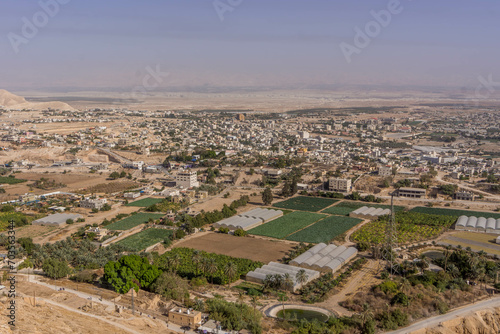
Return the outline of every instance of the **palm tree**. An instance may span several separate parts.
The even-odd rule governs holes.
[[[284,302],[288,300],[288,295],[287,297],[286,293],[280,292],[278,292],[278,302],[279,300],[282,304],[282,305],[283,320],[285,320],[285,315]]]
[[[411,284],[409,280],[405,278],[403,278],[401,282],[399,287],[402,293],[408,294],[410,287],[411,289]]]
[[[199,267],[202,262],[202,258],[203,259],[201,254],[200,251],[196,250],[195,250],[193,254],[193,256],[192,260],[196,267],[196,275],[200,274],[199,273]]]
[[[304,269],[300,269],[297,273],[295,278],[297,283],[302,286],[303,284],[307,282],[308,278],[309,278],[308,275]]]
[[[370,309],[368,304],[366,303],[364,304],[363,305],[363,310],[359,315],[360,321],[361,319],[362,327],[364,328],[367,322],[373,319],[374,315],[372,311]]]
[[[449,245],[447,245],[445,251],[443,253],[445,258],[444,267],[444,271],[447,272],[447,263],[449,258],[451,254],[451,246]]]
[[[279,274],[276,274],[272,275],[272,287],[276,289],[281,289],[283,285],[283,276]]]
[[[294,283],[289,273],[284,273],[282,277],[283,277],[282,282],[282,286],[285,291],[291,291],[293,288]]]
[[[238,272],[238,266],[233,262],[231,261],[227,263],[224,268],[224,273],[228,278],[228,285],[229,285],[237,274]]]
[[[173,267],[172,262],[173,261],[171,256],[166,256],[165,259],[165,264],[167,267],[169,272],[172,272],[173,271]]]
[[[217,263],[214,258],[211,258],[206,261],[206,272],[211,275],[211,284],[213,284],[213,277],[214,275],[217,271],[218,270]]]
[[[175,272],[176,272],[179,265],[181,261],[179,254],[175,253],[171,255],[170,262]]]
[[[273,275],[269,274],[267,274],[263,282],[264,286],[264,289],[267,289],[272,287],[273,285]]]
[[[455,278],[460,276],[460,273],[461,275],[459,268],[453,263],[448,266],[448,273],[449,273],[451,277]]]

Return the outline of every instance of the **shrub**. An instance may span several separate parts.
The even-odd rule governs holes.
[[[440,314],[444,314],[448,312],[449,308],[448,304],[445,302],[441,300],[436,300],[434,304],[434,306],[438,311]]]
[[[198,287],[207,285],[208,283],[207,279],[203,276],[199,277],[195,277],[191,279],[191,285],[194,287]]]
[[[361,241],[357,243],[356,248],[361,252],[365,251],[369,249],[370,249],[370,245],[369,243],[364,241]]]
[[[247,234],[247,232],[245,230],[241,229],[237,229],[234,231],[234,235],[237,236],[246,236]]]
[[[229,232],[229,228],[220,227],[218,231],[221,233],[228,234]]]
[[[397,290],[397,286],[396,282],[392,281],[386,281],[378,285],[378,286],[382,292],[386,293],[384,294],[392,293],[396,293],[398,289]]]
[[[408,306],[409,304],[409,299],[407,295],[402,292],[398,292],[392,299],[391,301],[391,305],[400,304],[404,306]]]

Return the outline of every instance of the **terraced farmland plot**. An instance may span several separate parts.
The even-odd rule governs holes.
[[[336,215],[347,216],[351,212],[355,210],[364,206],[371,207],[389,209],[392,207],[389,205],[378,204],[366,202],[357,202],[343,201],[339,203],[322,211],[324,213]],[[395,212],[403,211],[404,207],[402,206],[395,206]]]
[[[313,197],[298,196],[275,204],[272,206],[279,208],[296,210],[313,212],[317,212],[339,201],[338,200],[325,198]]]
[[[249,231],[250,234],[265,236],[280,239],[284,238],[290,234],[311,224],[326,216],[325,215],[313,213],[296,211],[267,223],[264,224],[250,230]]]
[[[472,216],[489,218],[493,218],[497,219],[500,218],[500,213],[483,212],[453,209],[440,208],[420,207],[416,207],[412,209],[411,208],[410,212],[415,212],[429,214],[442,215],[453,216],[458,217],[463,215],[468,216]]]
[[[151,228],[132,235],[115,243],[124,246],[133,251],[140,251],[161,241],[171,236],[173,232],[170,230],[162,229]]]
[[[156,198],[144,198],[127,204],[124,206],[143,207],[148,207],[158,203],[162,201],[164,199]]]
[[[347,231],[361,222],[363,220],[354,218],[337,216],[330,216],[310,226],[291,235],[286,238],[288,240],[311,243],[318,243],[322,242],[327,243],[339,235]]]
[[[147,213],[138,213],[125,218],[109,225],[105,227],[110,230],[127,230],[149,221],[150,217],[155,220],[160,218],[164,216],[163,214]]]

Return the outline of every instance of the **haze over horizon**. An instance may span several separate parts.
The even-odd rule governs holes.
[[[500,82],[500,68],[496,62],[500,55],[496,34],[500,29],[500,3],[488,1],[447,0],[438,2],[401,0],[398,13],[391,16],[389,23],[374,36],[369,44],[353,54],[349,64],[339,45],[343,42],[354,46],[355,26],[365,31],[365,25],[374,19],[372,11],[386,10],[392,1],[366,0],[346,3],[320,0],[307,1],[220,0],[232,9],[219,14],[211,1],[172,2],[120,0],[104,1],[60,1],[58,10],[30,39],[22,35],[23,17],[32,23],[34,14],[43,11],[40,4],[57,0],[27,1],[2,1],[0,16],[0,60],[0,88],[15,90],[127,89],[141,83],[148,70],[157,68],[170,74],[156,83],[155,89],[174,87],[218,87],[223,86],[246,87],[311,87],[325,85],[350,85],[454,87],[476,87],[479,75],[485,78],[491,75],[494,82]],[[12,34],[25,38],[23,43],[13,47]]]

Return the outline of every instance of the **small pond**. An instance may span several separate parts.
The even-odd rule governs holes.
[[[298,320],[305,319],[309,321],[316,319],[321,322],[325,322],[329,319],[327,315],[320,312],[310,310],[294,309],[284,309],[286,310],[281,310],[275,315],[279,318],[283,318],[283,312],[285,312],[285,314],[286,318],[290,319],[294,319],[296,318]]]

